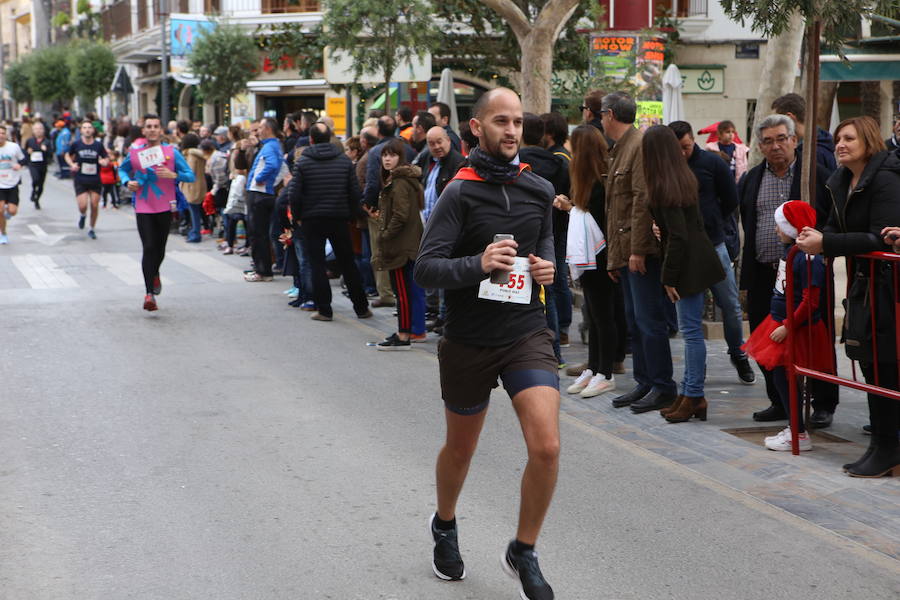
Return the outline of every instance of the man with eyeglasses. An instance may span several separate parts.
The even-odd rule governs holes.
[[[755,126],[755,133],[765,160],[745,174],[740,181],[738,190],[744,239],[741,267],[740,288],[747,291],[747,309],[750,328],[752,332],[768,316],[779,262],[783,255],[783,246],[775,231],[775,210],[786,201],[801,199],[801,186],[802,156],[796,152],[798,143],[794,121],[789,116],[776,114],[767,117]],[[755,421],[774,421],[787,419],[769,371],[761,369],[765,379],[767,394],[771,403],[769,407],[752,415]],[[829,207],[825,185],[826,177],[821,168],[816,171],[816,196],[813,200],[817,213],[817,227],[823,226],[827,218]]]

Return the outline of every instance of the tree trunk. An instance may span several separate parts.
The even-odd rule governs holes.
[[[820,48],[819,44],[822,28],[822,23],[820,17],[815,17],[807,28],[807,49],[805,71],[806,92],[805,96],[806,110],[806,119],[805,142],[803,146],[803,167],[801,175],[801,199],[807,203],[814,204],[816,188],[816,171],[817,167],[816,152],[816,140],[818,135],[815,118],[818,113],[818,99]]]
[[[882,102],[880,81],[868,82],[860,82],[861,111],[864,116],[869,116],[879,122],[881,121],[881,106]]]
[[[830,130],[834,100],[837,93],[838,86],[838,82],[820,81],[819,86],[819,104],[816,119],[816,123],[821,129]]]
[[[767,43],[762,72],[760,76],[756,108],[754,116],[754,124],[759,122],[772,113],[771,104],[778,97],[794,90],[796,68],[800,57],[800,50],[804,37],[803,18],[797,10],[793,16],[790,24],[781,35],[771,38]],[[762,155],[758,148],[758,143],[753,132],[751,142],[750,168],[762,161]]]
[[[563,28],[578,6],[580,0],[549,0],[532,23],[513,0],[480,0],[505,20],[516,37],[521,50],[520,68],[522,101],[524,110],[538,114],[548,112],[551,106],[550,81],[552,70],[554,46]]]
[[[552,102],[550,84],[553,60],[553,42],[548,43],[545,36],[538,36],[539,31],[534,30],[520,44],[522,50],[521,61],[521,82],[522,102],[524,111],[539,114],[550,112]]]

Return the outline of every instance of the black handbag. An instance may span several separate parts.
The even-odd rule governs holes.
[[[868,261],[857,266],[845,302],[846,315],[843,326],[843,337],[848,358],[867,364],[874,363],[872,312],[874,306],[877,352],[878,363],[888,363],[895,362],[897,358],[895,327],[895,304],[897,300],[893,288],[893,264],[876,262],[874,270],[874,286],[870,286],[871,280]]]

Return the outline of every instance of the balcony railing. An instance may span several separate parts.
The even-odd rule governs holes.
[[[261,13],[266,14],[296,13],[311,12],[318,12],[320,9],[320,4],[318,0],[261,0]]]
[[[109,41],[125,38],[131,34],[131,4],[129,0],[124,0],[105,7],[101,12],[101,23],[104,40]]]
[[[677,5],[677,9],[674,14],[678,18],[701,17],[707,17],[708,13],[708,0],[674,0]]]

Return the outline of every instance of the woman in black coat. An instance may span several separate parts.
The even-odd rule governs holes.
[[[807,227],[798,235],[797,244],[805,253],[832,256],[849,256],[885,250],[885,228],[900,223],[900,157],[886,150],[876,122],[870,117],[857,117],[842,121],[835,131],[836,153],[840,168],[827,180],[834,207],[822,232]],[[856,477],[880,477],[895,472],[900,476],[900,446],[897,439],[900,426],[900,401],[868,393],[872,437],[869,449],[859,460],[843,466],[848,475]],[[847,301],[847,315],[844,322],[845,347],[848,357],[859,362],[867,383],[876,384],[876,368],[872,353],[873,330],[869,316],[870,310],[868,290],[871,261],[856,259],[847,273],[853,278]],[[894,265],[878,260],[875,265],[876,309],[879,321],[878,332],[874,334],[877,347],[877,386],[900,391],[893,322],[896,317],[891,300]]]
[[[649,128],[644,135],[642,146],[643,166],[650,210],[659,229],[663,253],[662,280],[667,296],[676,305],[679,329],[684,340],[685,366],[680,395],[671,408],[660,412],[669,422],[684,422],[695,416],[706,421],[707,403],[704,393],[706,366],[706,348],[702,328],[702,318],[706,289],[725,278],[724,270],[716,252],[706,233],[699,207],[699,184],[684,158],[678,141],[673,131],[667,126],[658,125]]]

